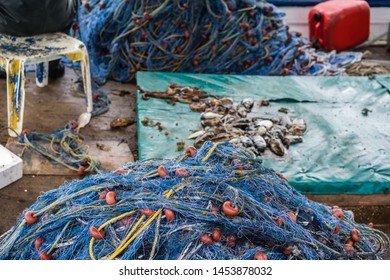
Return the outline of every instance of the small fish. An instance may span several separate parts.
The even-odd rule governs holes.
[[[240,138],[240,142],[242,143],[244,147],[249,147],[253,146],[253,142],[252,141],[249,137],[245,136],[241,136]]]
[[[272,122],[269,120],[257,120],[255,123],[255,127],[259,127],[263,126],[264,127],[268,130],[270,130],[273,126],[273,122]]]
[[[286,135],[288,131],[285,127],[277,125],[274,125],[272,129],[270,130],[269,131],[270,134],[276,136],[280,138],[284,137],[284,135]]]
[[[270,140],[270,148],[273,153],[279,156],[283,156],[286,152],[286,149],[279,138],[273,137]]]
[[[190,104],[190,108],[192,111],[201,112],[205,111],[207,107],[207,105],[205,103],[201,102],[194,102]]]
[[[210,140],[214,142],[227,141],[231,139],[231,137],[229,133],[221,133],[216,135]]]
[[[238,108],[236,113],[237,113],[238,116],[242,118],[246,118],[246,117],[248,114],[247,110],[245,108],[241,107],[239,108]]]
[[[256,134],[261,136],[265,135],[265,134],[267,131],[266,127],[262,126],[261,126],[257,128],[256,133]]]
[[[264,152],[265,148],[266,150],[267,144],[263,137],[262,137],[258,135],[254,135],[252,138],[252,140],[255,146],[260,152]]]
[[[213,107],[217,106],[221,106],[227,108],[231,108],[234,102],[232,98],[226,97],[224,97],[220,99],[215,99],[208,101],[209,105],[213,106]]]
[[[220,124],[220,120],[218,119],[203,119],[205,120],[201,120],[201,125],[204,127],[212,127],[216,126]]]
[[[283,139],[283,144],[286,144],[284,145],[289,146],[297,143],[301,143],[303,142],[303,138],[301,136],[293,135],[286,135]]]
[[[224,107],[231,108],[234,102],[232,98],[226,97],[224,97],[219,100],[222,106],[223,105]]]
[[[281,125],[287,127],[285,128],[290,128],[292,125],[292,121],[290,117],[286,115],[282,117],[281,116],[279,123]]]
[[[250,98],[244,98],[246,99],[242,100],[240,104],[245,108],[249,110],[251,110],[254,104],[254,100]]]
[[[226,123],[230,123],[235,121],[236,119],[235,117],[230,114],[226,114],[222,119],[223,122]]]
[[[197,148],[198,147],[202,146],[204,142],[211,140],[214,135],[215,134],[207,132],[205,133],[204,134],[200,136],[195,139],[194,144]]]
[[[301,135],[305,132],[307,128],[306,121],[303,119],[298,118],[293,120],[291,128],[288,130],[294,135]]]
[[[222,115],[211,112],[205,112],[207,113],[202,113],[201,115],[201,119],[220,119],[224,116]]]
[[[195,132],[190,135],[186,138],[187,140],[196,138],[204,134],[205,132],[204,130],[200,130],[200,131]]]

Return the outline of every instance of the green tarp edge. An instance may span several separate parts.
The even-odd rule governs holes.
[[[164,91],[170,83],[200,87],[208,93],[230,96],[237,100],[250,97],[257,101],[265,99],[271,100],[271,106],[262,108],[256,114],[268,116],[283,115],[277,110],[281,107],[288,107],[290,117],[304,117],[308,123],[308,130],[304,136],[304,143],[293,145],[284,158],[278,158],[267,152],[264,156],[264,165],[284,174],[293,186],[303,193],[322,194],[337,194],[341,193],[358,194],[389,193],[390,181],[390,124],[390,76],[362,77],[274,77],[252,76],[214,75],[146,72],[138,72],[137,77],[137,85],[146,90]],[[192,145],[193,141],[184,139],[194,131],[200,130],[199,113],[191,112],[187,104],[169,105],[165,100],[152,98],[145,102],[138,94],[137,103],[138,125],[138,151],[140,160],[155,158],[169,158],[182,153],[176,150],[177,142],[184,141],[186,146]],[[146,116],[164,127],[161,131],[154,127],[143,126],[142,121]],[[360,112],[364,107],[372,110],[366,117]]]

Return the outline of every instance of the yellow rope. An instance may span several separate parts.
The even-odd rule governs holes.
[[[247,152],[254,158],[252,159],[256,159],[257,158],[256,154],[251,151],[249,149],[245,151]]]
[[[47,252],[47,254],[50,254],[55,247],[58,243],[60,239],[69,225],[71,221],[69,221],[64,227],[60,233],[57,237],[56,239],[50,248]]]
[[[95,239],[95,238],[92,237],[90,241],[89,248],[89,252],[91,259],[92,260],[96,260],[95,256],[94,258],[93,249],[93,243]]]
[[[145,217],[144,215],[143,215],[132,228],[120,245],[118,247],[116,250],[117,250],[122,247],[131,236],[138,227],[143,221]],[[108,221],[98,228],[99,231],[109,224],[111,220],[119,219],[120,216],[124,217],[130,215],[131,212],[137,211],[138,210],[134,210],[123,214]],[[93,249],[93,243],[95,239],[93,238],[91,238],[90,245],[90,251],[89,249],[90,256],[92,260],[96,260],[94,256]]]
[[[145,223],[143,226],[136,231],[140,224],[142,223],[146,216],[142,215],[135,225],[132,228],[125,238],[121,243],[116,249],[111,256],[107,257],[107,260],[112,260],[127,248],[133,240],[134,241],[158,216],[158,220],[156,226],[156,230],[155,237],[153,245],[149,259],[152,259],[157,245],[158,237],[158,231],[160,224],[162,212],[162,209],[158,209]],[[99,231],[108,225],[117,221],[126,216],[133,214],[139,210],[134,210],[129,212],[125,213],[106,222],[98,228]],[[175,192],[184,188],[184,185],[177,185],[168,190],[164,191],[163,194],[166,198],[170,198]],[[96,260],[93,251],[93,245],[95,238],[92,237],[90,241],[89,248],[89,253],[92,260]],[[209,151],[208,156],[209,157],[215,149],[220,143],[216,143],[213,148]],[[186,153],[179,161],[179,162],[189,155]],[[153,176],[153,171],[148,174]]]
[[[181,162],[190,154],[186,153],[177,161],[179,162]]]
[[[99,227],[99,231],[108,225],[117,221],[125,217],[133,214],[139,211],[138,210],[138,209],[134,210],[133,210],[129,212],[127,212],[111,219],[109,220]]]
[[[142,215],[135,225],[134,225],[130,231],[121,243],[117,248],[116,250],[120,248],[130,239],[132,235],[138,228],[142,223],[146,217],[145,215]]]
[[[130,243],[136,239],[154,220],[162,211],[162,209],[159,209],[159,210],[155,212],[153,216],[150,217],[140,229],[136,232],[134,234],[122,247],[118,247],[112,255],[107,258],[107,260],[112,260],[117,256],[130,245]]]
[[[218,145],[222,144],[222,142],[218,142],[213,145],[213,146],[202,160],[202,162],[204,162],[208,160],[218,146]]]
[[[125,238],[112,254],[108,258],[107,256],[107,260],[112,260],[127,248],[133,240],[134,241],[158,216],[159,218],[157,224],[157,228],[159,227],[162,210],[163,209],[159,209],[143,224],[141,228],[138,228],[144,220],[146,216],[142,215],[135,225],[132,228]],[[125,213],[106,222],[98,228],[99,231],[109,224],[110,224],[126,216],[133,214],[139,210],[135,210]],[[162,194],[167,198],[170,198],[175,192],[175,191],[183,189],[185,187],[182,185],[177,185],[166,191]],[[89,246],[89,253],[92,260],[96,260],[93,251],[93,245],[95,238],[91,238]],[[158,233],[156,233],[155,244],[153,245],[151,257],[154,253],[154,251],[157,244],[158,237]]]
[[[59,205],[64,203],[68,200],[72,199],[73,198],[89,192],[92,191],[96,191],[104,188],[108,188],[117,185],[115,184],[109,184],[107,185],[95,186],[84,189],[83,189],[64,198],[61,198],[47,206],[36,212],[33,216],[36,217],[43,213],[44,212]]]
[[[160,213],[158,217],[158,219],[156,223],[155,237],[154,240],[151,252],[149,258],[149,260],[152,260],[154,256],[154,255],[157,245],[159,234],[159,228],[160,226],[162,213]]]

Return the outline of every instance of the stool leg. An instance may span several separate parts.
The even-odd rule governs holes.
[[[36,83],[38,87],[44,87],[48,85],[48,67],[49,63],[47,61],[42,63],[36,64]]]
[[[20,60],[8,60],[6,64],[7,80],[7,93],[8,115],[8,125],[9,127],[8,132],[10,136],[15,137],[18,135],[15,133],[21,134],[23,126],[24,102],[25,95],[24,86],[25,81],[24,72],[24,62]]]
[[[89,60],[88,53],[85,47],[86,46],[84,46],[80,48],[80,50],[82,55],[81,62],[81,69],[83,80],[84,91],[86,96],[87,106],[87,113],[91,113],[93,109],[92,92],[91,78],[90,71]]]

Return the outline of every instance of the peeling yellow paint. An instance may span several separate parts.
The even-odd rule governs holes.
[[[70,60],[75,61],[80,61],[83,57],[83,53],[81,51],[77,51],[75,52],[74,52],[66,54],[66,58],[67,56]]]
[[[25,78],[24,75],[24,62],[20,60],[15,59],[13,60],[6,61],[6,66],[8,75],[7,76],[7,83],[8,103],[9,123],[10,129],[18,130],[18,122],[21,121],[23,107],[24,91]],[[19,107],[19,113],[18,109]]]

